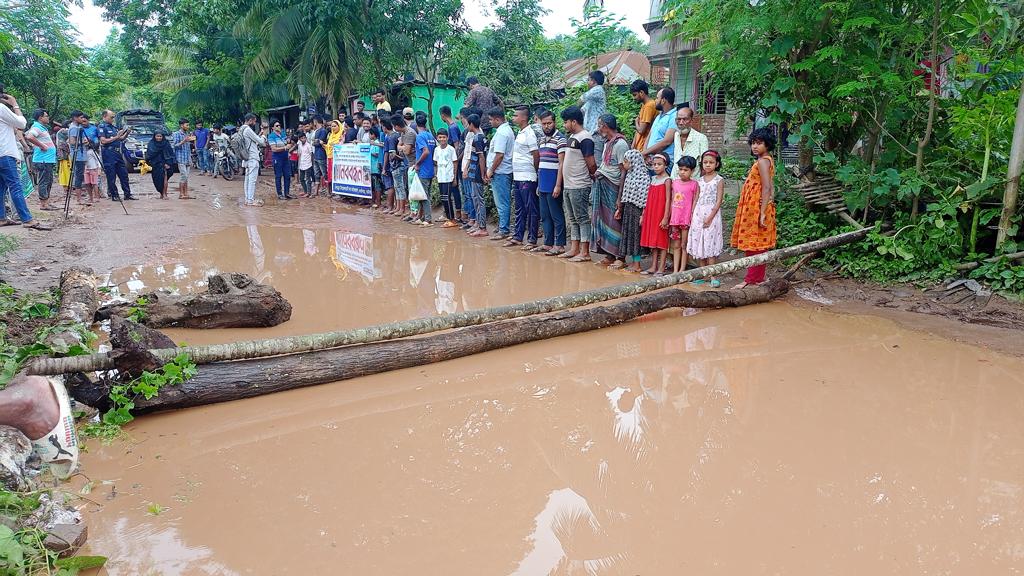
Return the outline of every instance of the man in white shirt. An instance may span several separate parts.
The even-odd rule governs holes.
[[[50,230],[34,219],[27,205],[18,168],[18,162],[23,156],[20,144],[15,134],[15,130],[24,130],[27,122],[16,100],[12,95],[4,93],[4,88],[0,85],[0,225],[8,225],[6,206],[3,195],[8,192],[13,205],[23,225],[28,228],[43,230]]]
[[[673,167],[684,156],[690,156],[696,159],[700,167],[700,157],[709,149],[709,141],[706,135],[691,127],[694,113],[690,107],[681,107],[676,114],[676,130],[673,163]]]
[[[242,134],[242,144],[248,153],[245,162],[245,178],[244,182],[245,204],[249,206],[262,206],[264,202],[255,200],[255,191],[259,168],[260,154],[260,147],[267,146],[266,127],[258,135],[254,129],[257,119],[254,114],[250,113],[245,116],[243,125],[240,130]]]
[[[494,202],[498,212],[499,226],[498,231],[490,238],[495,241],[507,238],[510,231],[512,170],[512,154],[515,136],[511,128],[505,120],[505,110],[500,107],[495,107],[486,112],[492,126],[495,130],[488,147],[486,164],[487,170],[483,181],[491,185]]]
[[[525,105],[514,108],[513,121],[520,130],[514,139],[512,160],[513,178],[515,194],[515,215],[516,223],[514,233],[503,246],[509,247],[522,244],[526,235],[526,243],[522,250],[536,249],[539,220],[539,206],[537,194],[537,171],[539,163],[539,147],[535,132],[529,125],[529,110]]]

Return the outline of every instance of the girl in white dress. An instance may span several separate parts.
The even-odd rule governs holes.
[[[693,211],[689,236],[687,242],[687,250],[692,257],[700,261],[700,266],[706,266],[714,263],[723,250],[723,225],[720,211],[724,196],[724,180],[718,173],[722,163],[719,153],[713,150],[709,150],[701,156],[701,176],[698,180],[699,192]],[[711,279],[711,286],[717,289],[720,285],[720,280]]]

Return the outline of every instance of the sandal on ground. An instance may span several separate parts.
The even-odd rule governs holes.
[[[509,240],[502,244],[502,247],[511,247],[516,246],[521,244],[521,241],[515,240]]]
[[[524,244],[521,249],[521,250],[525,252],[529,252],[533,251],[537,248],[536,244]]]
[[[3,219],[5,220],[0,220],[0,227],[13,226],[17,226],[19,223],[15,221],[8,219]]]
[[[251,206],[258,207],[264,206],[264,201],[262,200],[255,200],[251,202],[245,202],[246,207],[247,206]]]
[[[572,254],[568,251],[564,251],[556,257],[566,259],[575,257],[579,254]]]
[[[616,260],[611,264],[607,266],[609,267],[607,268],[616,270],[625,268],[626,266],[625,262],[620,260]]]
[[[59,406],[59,416],[57,424],[50,432],[39,439],[32,441],[33,449],[43,462],[49,465],[52,472],[59,479],[65,479],[71,476],[77,465],[79,453],[77,434],[67,392],[63,384],[56,377],[46,377],[53,391]]]
[[[570,262],[585,262],[591,259],[588,256],[581,254],[567,260]]]
[[[552,249],[545,252],[546,257],[547,256],[558,256],[564,253],[564,250],[554,249]]]
[[[23,227],[36,230],[47,231],[53,230],[53,228],[46,225],[36,220],[34,220],[27,223],[23,224]]]
[[[732,287],[733,290],[743,289],[751,285],[745,282],[742,282]]]

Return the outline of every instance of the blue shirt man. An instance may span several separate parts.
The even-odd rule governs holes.
[[[661,141],[665,136],[668,130],[674,129],[674,120],[675,112],[673,108],[668,111],[663,112],[656,117],[652,124],[651,135],[648,141],[648,145]],[[674,150],[674,142],[667,146],[663,151],[669,158],[673,158]]]
[[[103,111],[102,120],[97,129],[99,141],[102,146],[102,163],[107,180],[108,192],[112,200],[119,198],[116,183],[120,181],[125,200],[135,200],[131,192],[125,160],[125,152],[124,141],[128,134],[128,130],[119,130],[112,125],[115,115],[113,111],[108,109]]]
[[[123,161],[123,153],[124,141],[121,139],[102,145],[102,161],[105,165],[114,163],[119,159]],[[110,122],[105,119],[97,126],[98,136],[107,139],[116,139],[120,131],[113,126]]]
[[[196,128],[193,133],[196,138],[195,143],[196,148],[199,150],[205,149],[209,141],[210,130],[204,127],[202,122],[197,121]]]
[[[273,149],[276,147],[288,147],[288,140],[286,136],[283,132],[271,131],[267,138],[269,146]],[[274,150],[272,154],[287,157],[288,153],[287,150],[280,151]]]
[[[433,154],[436,147],[436,141],[432,134],[424,126],[420,126],[421,130],[416,137],[416,155],[418,168],[417,173],[421,179],[432,179],[435,174],[435,167],[433,159]],[[426,155],[424,158],[424,151],[426,151]]]

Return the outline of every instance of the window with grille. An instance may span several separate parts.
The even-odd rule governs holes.
[[[726,107],[725,94],[723,90],[714,88],[709,74],[698,74],[696,81],[695,92],[699,97],[699,102],[694,102],[694,105],[699,107],[704,114],[726,114]]]

